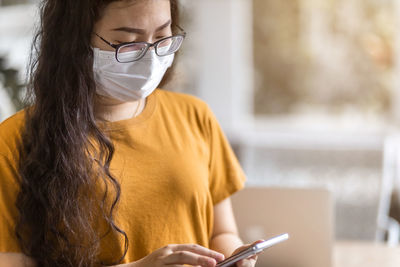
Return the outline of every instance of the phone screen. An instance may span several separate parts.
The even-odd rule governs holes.
[[[262,242],[256,244],[250,247],[231,256],[223,261],[218,263],[215,267],[225,267],[230,266],[236,263],[236,262],[256,254],[263,251],[263,250],[281,242],[285,241],[289,238],[289,234],[285,233],[272,238]]]

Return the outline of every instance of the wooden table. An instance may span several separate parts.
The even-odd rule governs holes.
[[[383,244],[379,244],[370,242],[348,241],[338,241],[335,243],[333,255],[334,267],[400,267],[400,247],[389,247]]]

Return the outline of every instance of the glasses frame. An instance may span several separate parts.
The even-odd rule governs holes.
[[[115,49],[115,56],[116,60],[120,63],[128,63],[132,62],[137,61],[144,57],[147,52],[151,47],[155,47],[155,53],[159,56],[166,56],[175,53],[180,47],[174,52],[169,54],[161,55],[158,54],[158,44],[168,39],[175,37],[181,36],[182,38],[182,43],[186,36],[186,33],[181,27],[177,25],[177,28],[182,31],[180,33],[163,38],[153,43],[143,42],[126,42],[119,44],[114,44],[108,41],[96,33],[94,34],[97,36],[104,42],[111,47]],[[145,49],[142,53],[140,57],[134,60],[129,61],[125,62],[121,62],[118,58],[118,53],[121,47],[128,45],[132,45],[133,44],[143,44],[145,45]]]

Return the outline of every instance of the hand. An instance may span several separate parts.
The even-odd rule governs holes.
[[[217,262],[224,260],[224,255],[215,251],[206,248],[199,245],[191,244],[171,244],[156,250],[147,256],[131,264],[132,267],[163,267],[161,266],[178,267],[185,265],[183,264],[201,267],[215,267]]]
[[[258,256],[258,254],[256,254],[252,256],[241,260],[236,263],[236,267],[254,267],[256,263]],[[265,240],[258,240],[253,243],[244,245],[236,249],[232,254],[232,255],[237,253],[250,247],[251,246],[264,241]]]

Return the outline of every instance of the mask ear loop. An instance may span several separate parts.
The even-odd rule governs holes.
[[[139,99],[139,102],[134,113],[133,117],[137,117],[138,116],[138,112],[142,104],[142,99]]]
[[[92,48],[93,56],[93,68],[98,68],[98,64],[97,60],[98,56],[98,50],[100,49],[90,46],[91,50]]]

